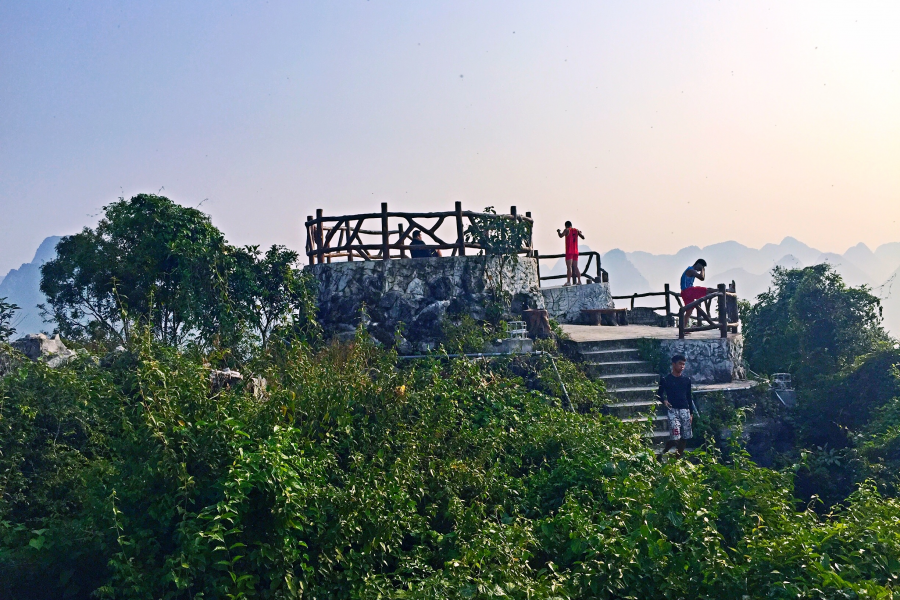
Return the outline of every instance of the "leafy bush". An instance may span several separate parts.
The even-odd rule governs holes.
[[[16,598],[101,597],[132,598],[482,598],[501,596],[520,598],[778,598],[891,597],[900,571],[900,504],[865,485],[842,508],[825,518],[795,506],[790,475],[756,467],[739,451],[724,465],[714,451],[660,466],[637,427],[612,417],[561,410],[559,399],[527,388],[508,365],[433,359],[406,366],[361,340],[314,351],[301,344],[275,344],[254,364],[269,386],[262,396],[242,387],[212,393],[204,363],[146,340],[99,363],[86,359],[57,371],[29,362],[0,382],[0,587]]]

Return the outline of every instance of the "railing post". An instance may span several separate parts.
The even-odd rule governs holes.
[[[404,226],[402,223],[398,223],[398,245],[401,245],[400,252],[400,258],[406,258],[406,250],[401,246],[405,246],[403,237],[404,230]]]
[[[542,287],[540,285],[541,278],[540,271],[540,264],[539,253],[536,249],[532,252],[536,262],[536,266],[538,282],[538,287]]]
[[[317,261],[320,265],[324,262],[323,233],[322,216],[323,218],[323,209],[316,209],[316,231],[315,235],[316,239],[317,257]]]
[[[631,310],[633,311],[635,307],[635,305],[636,293],[632,295],[631,302]]]
[[[516,206],[511,206],[510,213],[514,224],[515,226],[518,222],[517,211]],[[518,254],[518,251],[515,253]]]
[[[726,305],[726,287],[723,283],[717,285],[718,293],[718,300],[719,322],[720,334],[721,338],[727,338],[727,333],[728,323]]]
[[[312,225],[313,217],[308,214],[306,224],[306,233],[307,237],[306,250],[307,250],[309,263],[310,265],[314,264],[315,256],[313,252],[314,248],[314,234],[312,230],[313,224]]]
[[[671,321],[670,293],[670,286],[667,282],[664,286],[665,305],[666,317],[666,326],[668,327]]]
[[[388,206],[386,202],[381,203],[382,223],[382,259],[386,261],[390,259],[388,216],[387,217],[388,210]]]
[[[457,201],[455,204],[456,222],[458,239],[457,242],[459,247],[458,252],[459,256],[465,256],[465,242],[463,230],[461,202]]]
[[[731,290],[735,295],[733,299],[734,315],[734,321],[735,333],[737,333],[737,329],[739,325],[740,320],[739,307],[738,299],[736,291],[736,284],[735,280],[732,280],[731,285]]]
[[[534,256],[533,241],[533,225],[529,230],[528,252],[528,256]],[[530,211],[526,211],[525,217],[531,220],[532,216]]]
[[[348,262],[353,262],[353,257],[352,244],[350,239],[351,233],[350,223],[348,219],[346,225],[348,256]]]

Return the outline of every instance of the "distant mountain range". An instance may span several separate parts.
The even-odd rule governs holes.
[[[653,254],[641,251],[630,252],[614,249],[602,254],[602,264],[609,274],[611,289],[614,295],[662,291],[666,282],[672,290],[677,291],[681,273],[697,259],[702,258],[707,261],[707,284],[729,283],[735,280],[739,296],[752,300],[771,286],[771,271],[776,266],[799,268],[824,262],[831,264],[849,286],[868,285],[882,300],[886,327],[896,335],[900,335],[900,242],[884,244],[873,251],[862,242],[848,249],[844,254],[826,253],[811,247],[791,237],[786,237],[778,244],[767,244],[757,250],[733,241],[724,242],[700,248],[696,246],[685,247],[674,254]],[[565,267],[561,259],[546,274],[565,274]],[[591,250],[582,244],[582,251]]]
[[[719,243],[704,247],[690,246],[670,255],[658,255],[640,251],[630,252],[614,249],[602,254],[602,264],[609,274],[612,294],[621,295],[663,290],[665,283],[669,283],[672,290],[677,291],[681,273],[698,258],[704,258],[708,264],[707,284],[736,282],[739,296],[752,300],[759,294],[767,290],[771,283],[771,270],[776,266],[797,268],[825,262],[831,263],[849,286],[869,285],[882,300],[886,328],[896,336],[900,336],[900,242],[883,244],[873,251],[861,242],[841,254],[821,252],[791,237],[787,237],[778,244],[767,244],[757,250],[733,241]],[[40,266],[55,257],[55,246],[61,237],[53,235],[42,242],[32,261],[0,277],[0,296],[20,306],[14,324],[19,334],[51,331],[52,326],[42,321],[37,305],[46,302],[40,290]],[[561,259],[541,274],[565,274],[565,264]],[[581,245],[582,251],[590,251],[589,247]]]
[[[21,309],[15,313],[13,324],[17,332],[16,337],[29,333],[48,332],[52,329],[52,325],[43,322],[37,305],[46,302],[46,297],[40,292],[40,266],[56,257],[55,248],[61,237],[57,236],[50,236],[43,241],[36,252],[32,262],[23,264],[17,269],[12,269],[4,276],[0,277],[0,298],[6,297],[8,302],[18,305]]]

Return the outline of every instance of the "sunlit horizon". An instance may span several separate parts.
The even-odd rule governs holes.
[[[450,210],[457,200],[468,210],[515,205],[536,218],[535,244],[544,252],[557,251],[556,229],[568,218],[583,230],[591,248],[672,254],[684,247],[734,241],[756,249],[789,236],[824,252],[842,253],[861,241],[873,250],[900,237],[900,3],[700,3],[413,3],[363,1],[332,5],[276,2],[263,5],[192,3],[4,4],[0,15],[0,274],[29,261],[41,240],[94,225],[102,205],[141,192],[158,193],[208,212],[233,244],[279,244],[303,251],[303,219],[320,207],[329,215],[375,211],[382,201],[399,211]]]

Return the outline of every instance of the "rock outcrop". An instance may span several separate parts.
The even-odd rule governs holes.
[[[11,347],[25,355],[30,360],[43,362],[52,368],[56,368],[65,364],[77,355],[65,346],[58,334],[51,338],[43,334],[29,334],[11,343]]]

